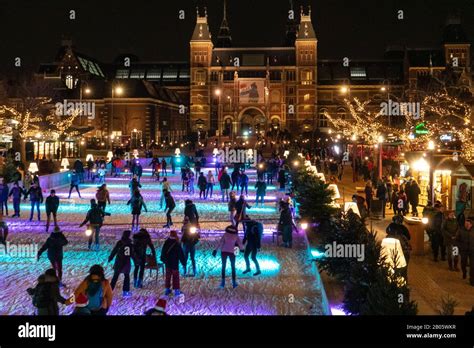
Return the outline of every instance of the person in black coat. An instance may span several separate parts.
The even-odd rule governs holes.
[[[79,187],[80,179],[78,174],[74,169],[71,174],[70,190],[69,191],[68,199],[71,198],[71,194],[73,189],[75,188],[78,194],[79,198],[81,198]]]
[[[250,263],[249,256],[251,256],[252,260],[255,265],[256,269],[256,273],[254,273],[254,276],[261,274],[260,267],[257,258],[257,253],[261,247],[261,240],[263,232],[263,225],[253,220],[245,220],[245,232],[243,240],[243,244],[245,244],[244,257],[246,265],[246,269],[243,274],[249,273],[251,271],[250,267]]]
[[[62,279],[62,269],[63,251],[63,247],[68,244],[68,241],[58,226],[55,226],[54,230],[43,245],[39,250],[37,256],[38,261],[43,252],[47,250],[47,255],[52,267],[55,271],[60,282]]]
[[[169,191],[166,191],[165,194],[165,209],[167,220],[167,224],[162,227],[167,228],[168,228],[172,226],[173,224],[171,216],[172,211],[175,209],[176,205],[174,200]]]
[[[133,247],[132,242],[130,238],[131,233],[130,229],[123,232],[121,239],[117,242],[108,259],[108,262],[111,262],[115,257],[114,268],[114,273],[111,282],[112,291],[114,289],[117,281],[120,274],[124,274],[123,292],[123,296],[126,297],[131,296],[130,289],[130,281],[131,259],[133,255]]]
[[[277,180],[280,186],[279,187],[280,191],[284,191],[285,190],[286,180],[286,174],[284,169],[282,168],[281,168],[278,173],[278,177]]]
[[[50,191],[50,195],[46,198],[45,205],[45,209],[47,217],[46,228],[46,232],[48,232],[50,224],[50,220],[52,214],[53,217],[55,227],[57,227],[57,213],[59,205],[59,198],[60,197],[56,196],[56,192],[54,189]]]
[[[53,269],[48,269],[45,273],[38,278],[38,283],[35,288],[28,288],[27,291],[29,295],[33,297],[33,305],[37,308],[36,315],[59,316],[59,310],[58,303],[66,304],[68,300],[60,294],[59,285],[59,280],[56,275],[56,271]]]
[[[198,186],[200,191],[199,194],[199,198],[204,198],[205,200],[206,196],[207,180],[203,172],[200,172],[198,180]]]
[[[433,221],[431,225],[432,227],[431,232],[429,236],[430,237],[431,245],[433,253],[434,261],[437,262],[438,258],[439,252],[441,252],[441,260],[444,261],[446,260],[446,249],[444,244],[442,232],[443,218],[442,204],[436,203],[434,207],[435,208],[435,212],[433,216]]]
[[[152,258],[156,261],[156,252],[150,236],[147,230],[142,228],[139,232],[133,235],[134,267],[134,284],[135,288],[142,288],[143,277],[144,277],[145,266],[147,259],[147,248],[149,247],[152,253]]]
[[[96,203],[95,199],[91,199],[90,204],[91,202],[91,207],[87,214],[85,220],[78,226],[81,227],[85,225],[85,224],[89,223],[93,233],[89,236],[88,245],[88,249],[91,250],[92,240],[93,242],[93,236],[95,236],[95,245],[94,249],[99,252],[99,239],[100,229],[103,223],[104,217],[110,215],[110,213],[105,213]]]
[[[180,262],[184,267],[186,266],[184,254],[180,243],[178,238],[177,231],[172,230],[174,231],[170,231],[170,236],[165,242],[162,248],[161,253],[160,259],[165,265],[165,289],[166,287],[165,294],[167,297],[171,292],[171,278],[173,278],[173,288],[175,291],[175,296],[179,296],[181,293],[180,289],[179,268]]]
[[[185,202],[184,215],[186,218],[187,216],[191,224],[198,224],[199,222],[199,215],[197,211],[196,205],[192,202],[192,200],[187,199]]]
[[[182,236],[181,240],[186,264],[184,272],[185,276],[187,273],[187,264],[188,258],[190,255],[193,271],[192,276],[194,277],[196,274],[195,248],[195,246],[199,242],[200,236],[197,230],[197,227],[191,223],[189,217],[185,216],[183,223],[182,232]]]
[[[40,215],[40,206],[43,202],[43,197],[41,188],[38,183],[34,182],[30,188],[25,195],[25,200],[29,195],[31,204],[31,210],[30,217],[29,221],[32,221],[34,213],[35,207],[36,207],[38,219],[39,222],[41,220]]]

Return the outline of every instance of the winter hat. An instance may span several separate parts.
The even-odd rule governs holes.
[[[155,306],[155,309],[162,312],[165,312],[167,301],[166,297],[162,296],[158,299],[158,300]]]
[[[238,232],[237,228],[235,226],[231,225],[230,225],[226,227],[225,232],[228,233],[233,234],[237,234]]]
[[[88,297],[81,293],[76,297],[75,302],[76,307],[85,307],[89,304]]]
[[[55,226],[53,232],[58,233],[56,232],[61,232],[61,230],[59,226]]]

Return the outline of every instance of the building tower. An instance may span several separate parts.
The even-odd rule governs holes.
[[[287,120],[287,124],[290,129],[297,130],[301,130],[305,124],[314,127],[314,118],[316,114],[317,94],[317,38],[311,20],[311,7],[308,5],[308,14],[304,13],[303,8],[301,8],[301,18],[295,43],[296,53],[296,77],[297,83],[296,90],[297,110],[296,115],[289,114]]]
[[[213,44],[211,39],[211,35],[208,24],[207,9],[205,8],[204,16],[201,16],[199,8],[197,8],[197,16],[195,28],[190,43],[190,127],[192,131],[205,130],[210,130],[210,124],[211,93],[210,82],[210,70],[212,59]]]
[[[464,30],[462,26],[460,17],[458,16],[450,15],[447,19],[443,34],[443,41],[446,65],[450,65],[455,69],[457,68],[466,69],[468,73],[470,70],[470,45]]]
[[[232,40],[230,30],[228,23],[226,14],[227,6],[226,7],[228,1],[224,0],[223,14],[223,18],[220,27],[217,39],[216,47],[231,47],[232,45]]]

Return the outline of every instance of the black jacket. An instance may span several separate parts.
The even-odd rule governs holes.
[[[174,199],[171,195],[170,195],[166,197],[165,200],[166,206],[165,204],[165,209],[174,209],[176,206]]]
[[[228,173],[223,173],[219,181],[221,189],[229,189],[230,187],[231,179]]]
[[[81,224],[80,226],[81,226],[85,225],[88,221],[90,224],[97,225],[102,225],[105,214],[102,209],[100,209],[97,205],[93,205],[89,211],[88,212],[85,219]]]
[[[142,232],[139,232],[133,235],[133,243],[134,255],[136,262],[139,262],[145,260],[146,256],[147,247],[149,247],[151,250],[153,257],[156,258],[156,253],[155,248],[151,240],[150,236]]]
[[[169,268],[175,270],[179,269],[179,262],[185,267],[185,260],[183,251],[181,245],[177,239],[168,238],[165,242],[162,248],[161,253],[160,260]]]
[[[282,225],[293,225],[293,221],[291,212],[289,208],[285,208],[281,211],[280,215],[279,224]]]
[[[43,252],[47,250],[48,259],[52,262],[55,261],[59,261],[63,259],[63,247],[69,243],[66,238],[62,232],[53,232],[47,239],[43,246],[39,249],[38,254],[38,259]]]
[[[261,247],[261,240],[263,232],[263,225],[262,225],[256,221],[252,220],[246,222],[246,226],[243,241],[244,245],[247,241],[247,247],[249,247],[253,249],[260,249]]]
[[[25,196],[25,198],[28,196],[30,196],[30,201],[38,201],[41,203],[43,203],[43,197],[41,188],[38,185],[36,188],[32,186],[27,192]]]
[[[112,261],[115,256],[114,270],[115,272],[124,273],[129,273],[131,269],[131,259],[134,255],[133,254],[134,251],[131,239],[120,239],[116,244],[109,257],[108,262]]]
[[[192,204],[186,204],[185,208],[184,209],[184,216],[189,218],[190,222],[193,223],[198,223],[199,219],[199,215],[197,211],[196,207],[194,203],[190,203]]]
[[[57,212],[59,205],[59,197],[57,196],[48,196],[46,199],[45,204],[45,208],[46,212]]]
[[[461,253],[465,254],[470,253],[474,253],[474,232],[472,227],[471,230],[467,230],[464,226],[459,229],[456,239],[457,244]]]
[[[199,233],[191,233],[190,228],[191,228],[191,224],[189,223],[182,226],[182,236],[181,241],[183,244],[192,246],[197,244],[199,241],[200,237]]]

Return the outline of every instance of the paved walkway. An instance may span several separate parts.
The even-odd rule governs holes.
[[[455,272],[449,271],[447,261],[443,262],[434,262],[428,242],[425,242],[425,255],[421,256],[411,256],[408,271],[408,281],[411,291],[411,296],[418,304],[419,314],[424,315],[438,314],[438,310],[442,297],[449,295],[455,299],[459,303],[455,310],[455,314],[462,315],[474,306],[474,287],[470,285],[468,281],[462,279],[461,272]],[[340,193],[345,195],[345,201],[351,201],[352,195],[356,192],[355,187],[357,186],[361,187],[365,185],[363,181],[353,183],[352,178],[352,171],[350,166],[346,166],[342,182],[338,184]],[[386,209],[387,214],[385,219],[381,220],[369,220],[369,228],[371,224],[377,234],[378,238],[383,239],[386,235],[385,230],[393,216],[393,212]]]

